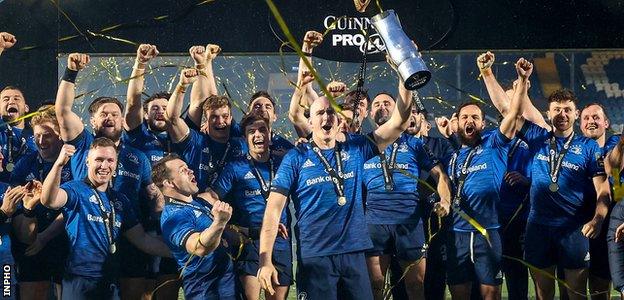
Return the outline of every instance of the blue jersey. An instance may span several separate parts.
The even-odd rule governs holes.
[[[225,281],[221,279],[232,277],[233,265],[223,245],[219,245],[214,251],[202,257],[189,254],[186,249],[186,242],[193,233],[200,233],[212,225],[213,219],[207,202],[200,199],[195,199],[190,203],[166,201],[161,218],[161,225],[164,241],[168,245],[182,272],[184,293],[187,298],[199,298],[199,294],[206,298],[215,298],[231,296],[235,294],[234,281]]]
[[[32,180],[36,180],[43,182],[46,177],[53,166],[54,162],[47,162],[40,157],[38,152],[33,152],[24,156],[18,161],[12,174],[10,182],[12,186],[23,185]],[[63,259],[67,251],[67,234],[63,232],[48,242],[45,246],[36,256],[40,257],[44,260],[56,263],[62,263],[57,260]],[[57,217],[62,212],[47,208],[41,204],[37,204],[34,210],[37,221],[37,229],[39,233],[44,232]],[[61,172],[61,184],[72,180],[71,167],[66,163]],[[15,251],[22,256],[29,245],[21,243],[18,239],[15,242]],[[23,213],[23,205],[19,202],[18,209],[14,215],[18,215]]]
[[[499,216],[503,219],[510,219],[523,203],[528,206],[528,202],[529,192],[529,187],[525,188],[515,187],[511,186],[504,180],[500,192],[500,201],[498,204],[498,210]],[[530,175],[532,156],[527,143],[516,136],[511,142],[507,157],[507,172],[518,172],[530,181]],[[523,210],[525,213],[516,217],[522,220],[526,220],[528,214],[528,210]]]
[[[8,182],[11,175],[11,171],[7,170],[6,166],[10,163],[14,165],[18,162],[21,157],[27,154],[37,151],[31,131],[5,125],[6,126],[0,127],[0,149],[4,158],[2,162],[3,170],[0,174],[0,180]]]
[[[251,165],[248,157],[240,158],[227,164],[219,176],[212,188],[218,195],[220,199],[226,199],[232,205],[235,215],[232,221],[236,224],[244,227],[253,228],[261,228],[267,201],[262,193],[261,183],[256,176],[256,170],[261,175],[263,180],[268,188],[271,183],[271,174],[275,174],[281,160],[278,156],[272,155],[271,162],[254,162],[255,170]],[[285,250],[291,247],[289,241],[284,239],[278,235],[275,245],[275,249],[280,250]],[[281,217],[280,222],[289,228],[288,210],[284,209]],[[270,170],[272,165],[273,170]]]
[[[172,152],[172,143],[167,132],[157,132],[150,130],[145,120],[141,125],[129,131],[125,132],[122,136],[123,142],[143,152],[148,158],[152,165],[153,165],[166,155]]]
[[[297,221],[295,228],[299,253],[300,257],[305,258],[346,253],[365,250],[372,247],[364,217],[362,198],[362,183],[363,163],[378,153],[377,147],[369,136],[353,135],[347,142],[337,144],[341,147],[346,205],[338,205],[338,196],[334,188],[331,177],[327,174],[324,166],[310,144],[303,144],[289,151],[284,158],[273,181],[271,190],[287,196],[290,195],[293,202]],[[335,149],[321,150],[323,157],[336,169]]]
[[[551,226],[562,226],[577,227],[581,225],[586,217],[584,210],[584,195],[587,186],[593,186],[592,177],[605,175],[602,153],[599,146],[594,140],[575,134],[569,146],[569,150],[563,159],[558,177],[559,188],[557,192],[550,192],[549,187],[551,180],[549,173],[549,154],[551,133],[533,123],[526,121],[520,133],[522,137],[528,144],[533,156],[533,161],[531,171],[532,175],[531,194],[531,207],[528,222]],[[560,152],[567,137],[556,138],[558,154]]]
[[[586,208],[586,221],[589,221],[594,215],[596,206],[597,196],[596,190],[593,184],[586,186],[586,190],[584,194],[585,197],[584,204]],[[610,136],[605,142],[604,147],[600,147],[600,151],[604,160],[609,152],[619,143],[620,137],[618,136]],[[614,178],[610,176],[608,178],[611,189],[613,195],[613,183]],[[592,178],[589,180],[593,182]]]
[[[60,185],[67,194],[67,201],[62,210],[66,222],[65,226],[69,239],[70,248],[66,266],[66,273],[75,275],[99,278],[103,276],[110,276],[115,274],[108,274],[104,269],[113,257],[109,251],[110,247],[109,239],[97,195],[101,200],[107,213],[111,211],[111,202],[114,202],[115,220],[112,235],[113,241],[117,241],[122,232],[137,225],[137,219],[127,198],[121,193],[111,189],[107,192],[99,192],[94,189],[82,180],[74,180]]]
[[[113,178],[113,189],[123,193],[129,199],[133,209],[137,214],[142,223],[145,224],[150,215],[149,210],[149,203],[141,193],[147,185],[152,184],[151,175],[151,165],[147,157],[140,151],[122,142],[119,147],[117,171]],[[72,141],[67,143],[74,145],[77,150],[71,159],[71,166],[73,178],[77,180],[81,180],[87,177],[87,169],[86,162],[90,146],[94,139],[93,135],[84,130],[81,134]]]
[[[438,162],[424,147],[421,139],[403,133],[396,141],[385,149],[385,156],[394,184],[393,190],[387,192],[385,184],[380,156],[373,157],[364,164],[363,183],[367,190],[366,201],[366,219],[368,224],[404,224],[419,223],[423,215],[419,203],[418,181],[421,171],[430,171]],[[395,166],[390,166],[395,155]]]
[[[0,224],[0,260],[4,264],[14,264],[14,261],[11,250],[11,243],[10,234],[12,230],[12,218],[9,217],[4,223]],[[9,185],[3,182],[0,182],[0,206],[4,198],[5,193],[9,187]]]
[[[190,168],[194,171],[200,191],[204,191],[214,183],[226,163],[243,156],[244,142],[239,138],[230,138],[227,143],[219,143],[213,140],[209,135],[205,135],[195,130],[190,129],[188,136],[178,143],[173,144],[174,151],[181,155]]]
[[[274,133],[271,138],[271,142],[270,149],[272,154],[281,158],[291,149],[294,148],[294,145],[288,141],[288,140],[281,136]],[[243,153],[248,153],[249,149],[247,143],[245,142],[242,149]]]
[[[470,147],[462,147],[451,161],[448,171],[455,190],[463,167],[470,152],[474,149],[473,158],[467,168],[467,174],[461,194],[461,200],[459,206],[466,214],[473,218],[482,226],[487,229],[494,229],[499,227],[496,206],[500,199],[500,190],[503,183],[503,178],[507,165],[507,157],[509,149],[510,140],[497,129],[481,138],[481,143],[474,148]],[[474,227],[461,217],[457,211],[453,209],[454,231],[477,231]]]

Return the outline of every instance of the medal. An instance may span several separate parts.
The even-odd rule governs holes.
[[[345,205],[347,201],[346,198],[347,197],[342,196],[338,198],[338,205],[343,206]]]
[[[12,172],[14,169],[14,164],[11,162],[10,162],[6,165],[6,169],[8,172]]]
[[[549,185],[549,190],[554,193],[558,191],[559,189],[559,185],[557,183],[553,182]]]
[[[116,252],[116,247],[115,243],[112,243],[109,247],[109,251],[112,255],[113,254]]]

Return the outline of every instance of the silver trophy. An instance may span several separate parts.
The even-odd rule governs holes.
[[[431,74],[421,57],[417,47],[407,36],[402,29],[398,18],[393,10],[387,10],[372,17],[371,22],[381,37],[385,45],[387,53],[389,54],[390,58],[398,68],[398,73],[404,81],[405,88],[409,90],[415,90],[420,88],[427,84],[431,77]]]

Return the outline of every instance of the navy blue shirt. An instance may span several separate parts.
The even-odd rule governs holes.
[[[4,126],[0,128],[0,149],[4,158],[2,162],[3,170],[0,174],[0,180],[8,182],[11,175],[11,172],[6,169],[6,165],[10,162],[16,164],[23,155],[37,151],[35,143],[30,130],[25,130],[15,127]],[[11,147],[9,148],[9,143]]]
[[[152,183],[151,176],[151,165],[147,157],[140,151],[122,142],[119,149],[117,171],[113,178],[113,189],[122,193],[129,199],[133,209],[143,224],[149,219],[150,215],[149,209],[150,205],[144,197],[140,197],[142,190],[148,185]],[[72,141],[67,143],[74,145],[76,149],[75,153],[71,158],[71,167],[73,178],[77,180],[81,180],[87,177],[88,170],[86,162],[90,146],[94,139],[93,135],[84,130],[81,134]]]
[[[405,224],[420,223],[423,214],[419,202],[418,179],[422,170],[429,171],[439,162],[429,152],[424,149],[422,140],[404,133],[396,141],[385,149],[385,155],[388,166],[391,162],[393,149],[396,148],[396,165],[392,168],[391,172],[394,183],[394,190],[386,191],[380,156],[376,156],[367,161],[364,165],[363,182],[367,190],[366,201],[366,218],[368,224]]]
[[[507,165],[507,158],[510,140],[497,129],[491,133],[483,136],[480,144],[476,146],[473,158],[467,169],[467,175],[461,195],[460,207],[465,213],[473,218],[482,226],[487,229],[494,229],[499,227],[496,206],[500,199],[500,190],[503,183],[503,178]],[[449,166],[448,173],[453,183],[453,188],[457,189],[457,180],[460,176],[462,168],[470,152],[474,148],[462,146]],[[461,217],[456,210],[453,209],[454,231],[478,231]]]
[[[233,222],[238,225],[250,228],[261,228],[266,206],[266,200],[262,193],[261,186],[251,165],[247,157],[243,157],[231,162],[227,164],[215,183],[212,188],[217,194],[220,199],[224,199],[232,205],[235,215]],[[274,176],[281,161],[278,156],[272,155],[272,164],[273,170],[270,172],[271,162],[254,162],[255,167],[262,177],[266,184],[270,186],[271,172]],[[285,250],[290,248],[290,242],[279,235],[276,237],[275,250]],[[290,229],[289,222],[288,210],[284,208],[280,219],[280,223],[284,224]]]
[[[38,152],[32,152],[22,157],[16,165],[14,170],[11,175],[11,180],[10,182],[12,186],[23,185],[30,181],[35,180],[42,182],[48,174],[54,163],[45,161],[40,157]],[[53,264],[63,264],[68,250],[68,241],[67,234],[64,232],[55,237],[47,243],[43,249],[33,257],[24,257],[27,259],[33,259],[36,261],[47,261]],[[37,230],[40,233],[47,229],[60,213],[60,210],[55,210],[47,208],[41,204],[37,204],[34,209],[35,214],[37,221]],[[71,167],[66,163],[61,172],[61,184],[72,180]],[[14,242],[16,255],[23,255],[28,245],[17,240]],[[23,206],[21,202],[15,215],[23,214]]]
[[[213,219],[207,203],[200,199],[195,199],[188,205],[183,205],[167,202],[163,210],[161,218],[161,225],[164,240],[171,250],[180,270],[184,268],[182,272],[183,280],[183,287],[186,298],[207,299],[219,299],[219,297],[229,297],[235,295],[235,287],[233,277],[233,265],[223,245],[219,245],[214,251],[202,257],[189,254],[186,249],[186,242],[193,233],[200,233],[212,225]]]
[[[587,186],[593,186],[592,177],[605,175],[604,166],[602,159],[602,152],[598,144],[591,139],[576,133],[570,144],[569,150],[563,159],[558,178],[559,191],[553,193],[548,189],[551,182],[549,171],[549,141],[551,133],[533,123],[526,121],[520,133],[522,138],[527,142],[532,153],[533,159],[531,171],[531,207],[528,222],[552,226],[562,226],[577,227],[581,225],[586,217],[584,213],[584,195]],[[562,149],[567,137],[556,138],[558,154]]]
[[[66,223],[65,227],[70,240],[70,248],[66,266],[66,273],[71,274],[96,278],[104,276],[115,276],[104,272],[105,261],[110,262],[112,257],[109,251],[110,245],[107,231],[96,195],[96,190],[81,180],[74,180],[60,185],[67,194],[67,201],[62,210]],[[117,241],[122,232],[136,226],[138,222],[128,199],[124,194],[110,189],[108,193],[97,191],[106,211],[111,213],[111,201],[115,205],[115,221],[113,233],[113,241]]]
[[[529,192],[529,187],[523,188],[518,186],[514,187],[510,186],[507,182],[503,180],[503,184],[500,193],[500,201],[498,204],[498,212],[501,219],[509,220],[524,202],[528,207],[528,202]],[[528,179],[530,183],[530,175],[532,156],[527,143],[516,136],[510,143],[510,149],[507,155],[507,172],[517,172]],[[526,220],[528,213],[528,209],[522,209],[522,214],[516,217],[522,220]]]
[[[300,257],[305,258],[347,253],[364,250],[372,247],[364,217],[362,198],[362,189],[363,163],[378,153],[377,147],[369,136],[353,135],[347,142],[337,144],[341,146],[346,204],[341,207],[338,203],[338,197],[330,176],[326,173],[325,168],[310,144],[303,144],[290,150],[285,156],[273,181],[271,190],[287,196],[290,195],[293,202],[297,222],[295,226],[296,235],[298,240],[298,250]],[[322,154],[335,170],[336,167],[335,149],[321,150]]]
[[[173,144],[174,150],[182,157],[195,174],[200,191],[204,191],[214,183],[225,164],[228,162],[243,156],[244,141],[240,138],[230,138],[227,143],[219,143],[213,140],[209,135],[205,135],[193,129],[190,128],[188,136],[178,143]]]
[[[145,120],[141,125],[129,131],[124,132],[122,138],[123,142],[143,152],[147,157],[151,163],[153,165],[166,155],[172,152],[172,143],[167,132],[157,132],[150,130]]]
[[[14,264],[14,261],[11,250],[11,243],[10,234],[12,230],[12,218],[8,218],[4,223],[0,224],[0,260],[4,264]],[[0,181],[0,203],[1,205],[4,198],[4,195],[10,185]]]

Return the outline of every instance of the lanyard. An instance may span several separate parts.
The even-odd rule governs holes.
[[[380,151],[379,155],[384,179],[384,183],[386,191],[390,191],[394,190],[394,183],[392,170],[396,167],[396,159],[398,147],[398,143],[394,142],[392,146],[393,147],[391,153],[390,162],[388,162],[384,151]]]
[[[13,151],[13,147],[15,136],[11,126],[7,124],[7,145],[8,155],[6,169],[8,172],[12,172],[15,166],[14,161],[15,163],[15,156],[19,157],[22,153],[24,149],[25,144],[23,142],[20,146],[19,152],[15,153]]]
[[[108,193],[108,187],[106,193],[111,208],[110,212],[105,210],[104,204],[100,196],[98,191],[92,185],[88,178],[85,178],[85,182],[92,190],[98,202],[98,206],[104,222],[106,230],[107,237],[109,244],[109,252],[113,255],[116,251],[116,247],[113,236],[114,229],[114,225],[116,221],[116,216],[113,197],[111,193]]]
[[[248,154],[247,159],[250,165],[251,170],[253,170],[256,179],[260,185],[263,197],[267,200],[269,195],[270,188],[271,182],[274,177],[274,166],[272,157],[269,152],[269,172],[270,176],[267,184],[262,175],[255,165],[254,159]]]
[[[457,179],[456,176],[456,164],[458,156],[459,151],[455,152],[450,162],[451,166],[451,179],[455,182],[457,187],[455,196],[452,204],[459,206],[461,200],[461,196],[463,189],[468,173],[468,168],[475,154],[476,154],[477,148],[482,146],[479,146],[472,148],[468,154],[466,159],[464,163],[461,168],[461,173]]]
[[[344,192],[344,183],[341,150],[337,141],[334,148],[334,153],[336,161],[337,170],[333,168],[327,160],[323,155],[320,149],[313,140],[311,143],[312,149],[319,158],[324,166],[326,172],[328,173],[332,180],[336,194],[338,195],[338,203],[341,207],[346,204],[346,198]]]
[[[549,147],[550,145],[549,154],[549,174],[551,181],[549,188],[552,192],[557,192],[559,188],[558,182],[558,177],[562,164],[564,156],[566,155],[569,149],[572,140],[575,134],[576,133],[572,132],[565,142],[561,151],[557,155],[557,145],[556,138],[552,132],[549,141]]]
[[[212,151],[211,153],[210,151],[209,158],[208,183],[211,185],[215,182],[218,176],[217,172],[217,168],[221,169],[225,166],[225,161],[231,146],[230,141],[228,141],[224,152],[220,160],[218,161],[216,167],[213,161]]]

